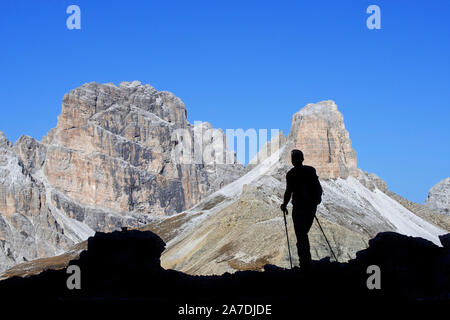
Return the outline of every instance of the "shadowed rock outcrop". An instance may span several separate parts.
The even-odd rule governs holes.
[[[69,276],[64,269],[56,271],[48,270],[37,275],[25,278],[15,277],[0,282],[0,293],[4,298],[15,299],[20,297],[21,301],[47,299],[77,300],[114,299],[136,299],[149,301],[149,306],[156,306],[160,303],[174,305],[188,303],[225,303],[249,301],[256,303],[290,303],[305,301],[335,302],[340,301],[372,301],[439,300],[448,300],[450,285],[450,250],[447,239],[450,235],[442,236],[444,247],[439,247],[426,240],[393,233],[381,233],[369,241],[369,248],[357,253],[357,257],[347,263],[330,262],[327,258],[314,262],[312,272],[306,276],[293,270],[288,270],[272,265],[266,265],[263,272],[245,271],[217,276],[190,276],[176,271],[163,269],[160,264],[160,256],[166,245],[155,233],[132,230],[107,234],[99,233],[89,239],[87,250],[83,251],[78,259],[70,261],[70,265],[77,265],[81,271],[81,290],[67,290],[66,281]],[[369,290],[367,286],[367,267],[376,264],[380,269],[381,289]]]

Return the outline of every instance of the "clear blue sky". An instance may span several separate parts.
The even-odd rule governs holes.
[[[189,121],[199,120],[211,122],[215,128],[279,128],[288,134],[292,115],[307,103],[328,99],[335,100],[342,112],[357,154],[359,167],[385,179],[391,190],[418,202],[423,202],[430,187],[443,178],[450,176],[450,128],[450,1],[355,1],[212,1],[101,1],[61,0],[35,1],[1,0],[0,5],[0,71],[1,109],[0,128],[13,142],[23,133],[39,139],[56,124],[64,93],[87,82],[115,82],[137,80],[174,93],[187,104]],[[71,3],[81,7],[81,30],[67,30],[66,25],[66,9]],[[371,3],[381,7],[381,30],[366,29],[366,9]]]

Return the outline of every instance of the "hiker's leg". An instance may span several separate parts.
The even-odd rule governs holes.
[[[301,262],[302,266],[302,268],[309,270],[311,267],[312,262],[310,250],[310,245],[308,235],[308,233],[313,223],[316,211],[316,206],[311,206],[304,210],[305,215],[302,217],[303,223],[302,225],[304,229],[301,231],[305,233],[305,245],[304,243],[305,248],[302,250],[304,255],[303,258],[304,263]]]
[[[294,224],[294,228],[297,240],[296,246],[297,246],[298,255],[300,262],[300,266],[306,268],[310,265],[311,261],[309,240],[307,233],[310,227],[308,227],[307,222],[304,218],[306,213],[298,207],[294,206],[292,213],[293,222]]]
[[[297,246],[299,257],[300,263],[300,267],[303,269],[310,269],[311,267],[311,261],[310,246],[308,237],[307,233],[301,233],[298,235],[297,242]]]
[[[310,243],[309,242],[308,233],[312,225],[314,217],[315,212],[315,208],[299,208],[294,207],[292,214],[297,241],[297,247],[300,263],[301,269],[310,269],[311,265]]]

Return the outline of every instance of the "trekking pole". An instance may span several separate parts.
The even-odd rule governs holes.
[[[337,258],[325,234],[317,217],[316,215],[315,217],[317,222],[323,234],[330,249],[336,261],[338,262]]]
[[[287,222],[286,215],[288,212],[288,211],[286,208],[285,211],[283,211],[285,227],[287,240],[289,256],[291,270],[292,268],[292,259],[291,255],[289,239],[288,235]]]

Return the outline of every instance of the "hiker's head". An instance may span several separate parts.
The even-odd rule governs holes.
[[[302,151],[298,150],[299,149],[295,149],[291,151],[291,159],[292,163],[294,166],[298,166],[302,165],[303,161],[304,161],[304,157]]]

